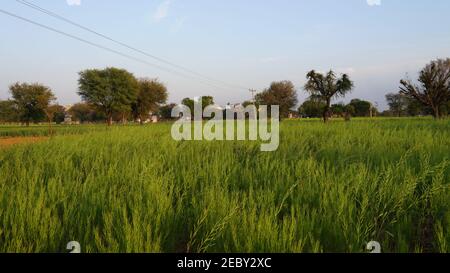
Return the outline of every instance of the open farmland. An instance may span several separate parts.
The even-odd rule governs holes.
[[[105,125],[55,128],[56,135],[42,142],[0,148],[0,252],[65,252],[67,241],[80,241],[84,252],[365,252],[366,243],[373,240],[380,241],[384,252],[448,252],[450,245],[449,223],[450,141],[450,120],[434,121],[428,119],[360,119],[347,123],[336,121],[327,125],[315,120],[305,121],[289,120],[281,123],[280,146],[276,152],[261,153],[256,142],[175,142],[170,136],[170,122],[147,126],[118,126],[107,129]],[[46,127],[10,127],[0,127],[1,135],[45,135]]]

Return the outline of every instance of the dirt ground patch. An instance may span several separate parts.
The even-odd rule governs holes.
[[[31,144],[40,142],[44,141],[49,138],[47,137],[11,137],[7,138],[0,138],[0,148],[4,148],[16,145],[23,144]]]

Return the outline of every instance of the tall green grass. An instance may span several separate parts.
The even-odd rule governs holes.
[[[383,252],[450,252],[450,192],[450,122],[421,119],[376,120],[355,120],[349,123],[337,122],[325,125],[317,121],[286,121],[282,123],[280,148],[274,153],[261,153],[259,143],[241,141],[231,142],[173,141],[170,136],[170,124],[160,124],[142,127],[117,127],[104,131],[87,133],[77,136],[57,136],[46,142],[0,150],[0,252],[64,252],[67,241],[80,241],[83,252],[364,252],[366,243],[373,240],[380,241]]]
[[[17,137],[44,136],[43,137],[57,134],[58,135],[70,135],[87,133],[95,131],[105,131],[108,129],[106,125],[85,125],[81,126],[63,125],[59,125],[57,126],[53,125],[50,127],[47,125],[33,125],[29,126],[5,125],[0,124],[0,138]]]

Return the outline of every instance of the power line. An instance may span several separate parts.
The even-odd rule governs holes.
[[[7,15],[21,20],[40,27],[59,34],[76,40],[87,44],[97,48],[105,50],[118,55],[135,61],[144,64],[154,67],[167,72],[175,74],[182,77],[198,80],[189,75],[187,75],[178,71],[172,70],[162,66],[152,63],[146,61],[110,48],[101,45],[76,36],[45,25],[26,18],[9,12],[4,10],[0,9],[0,12]],[[216,88],[224,88],[204,81],[200,82],[204,84]]]
[[[51,11],[41,7],[33,3],[29,2],[25,0],[15,0],[19,3],[22,4],[46,14],[50,16],[63,21],[84,30],[103,38],[124,47],[134,51],[158,61],[174,67],[207,80],[211,81],[234,88],[245,89],[247,90],[248,88],[218,80],[209,77],[197,72],[161,58],[144,51],[136,48],[125,43],[112,38],[106,35],[87,27],[73,21]]]

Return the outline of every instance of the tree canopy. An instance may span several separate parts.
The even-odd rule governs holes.
[[[176,104],[172,103],[170,104],[164,105],[160,107],[159,112],[160,117],[165,120],[169,120],[173,119],[172,114],[172,110],[178,105]]]
[[[374,109],[371,102],[359,99],[354,99],[348,104],[352,106],[353,106],[354,111],[353,115],[359,117],[364,117],[371,116],[372,112]]]
[[[307,75],[307,82],[303,88],[310,94],[321,99],[325,104],[325,106],[322,117],[323,115],[324,122],[327,122],[331,116],[331,102],[333,98],[343,97],[353,89],[353,83],[350,79],[348,75],[344,74],[338,78],[335,73],[331,70],[325,74],[318,73],[312,69]]]
[[[157,80],[143,79],[139,79],[139,89],[136,101],[134,102],[132,107],[134,116],[140,120],[141,124],[148,118],[150,112],[157,112],[162,104],[167,103],[168,93],[166,86]]]
[[[65,118],[66,112],[64,107],[58,104],[53,104],[55,105],[51,105],[48,107],[46,112],[48,121],[50,122],[54,122],[58,124],[64,122]]]
[[[72,116],[72,120],[77,121],[81,123],[92,122],[96,122],[103,121],[105,120],[105,116],[103,113],[96,111],[95,107],[89,104],[85,103],[77,103],[72,106],[68,111],[71,116]]]
[[[211,105],[214,105],[214,98],[211,96],[203,96],[201,97],[202,107],[202,113],[205,109],[205,108]],[[190,109],[192,117],[193,117],[194,113],[194,107],[196,102],[192,99],[188,98],[184,98],[181,103],[181,104],[186,106]]]
[[[407,103],[406,98],[405,96],[399,93],[390,93],[385,96],[390,110],[393,113],[398,117],[402,116],[405,112],[407,107]]]
[[[274,105],[279,105],[280,117],[283,118],[287,118],[290,112],[296,105],[298,101],[297,94],[294,85],[291,81],[282,81],[278,82],[272,82],[269,88],[260,93],[256,95],[256,105],[265,105],[269,106]]]
[[[419,75],[418,84],[413,83],[410,79],[405,79],[401,80],[400,93],[414,99],[423,105],[431,108],[433,112],[433,116],[438,120],[441,116],[441,108],[447,104],[450,99],[450,58],[445,59],[439,59],[431,62],[423,68]]]
[[[134,75],[123,69],[111,68],[107,68],[102,70],[94,69],[86,70],[79,73],[80,77],[79,82],[79,91],[78,93],[84,101],[94,106],[105,114],[107,118],[108,125],[112,125],[112,119],[114,114],[119,114],[123,115],[132,111],[132,104],[136,101],[139,91],[139,84]]]
[[[19,120],[18,114],[18,110],[14,101],[10,100],[4,100],[0,101],[0,122],[14,122],[18,120]]]
[[[26,123],[28,126],[30,122],[38,122],[47,116],[48,119],[48,108],[51,103],[56,99],[53,93],[50,88],[40,84],[34,83],[35,84],[21,83],[16,83],[10,86],[10,92],[17,109],[20,121]]]
[[[298,109],[300,116],[311,118],[315,118],[322,117],[323,113],[324,110],[326,106],[325,102],[319,99],[310,98],[304,102]]]

